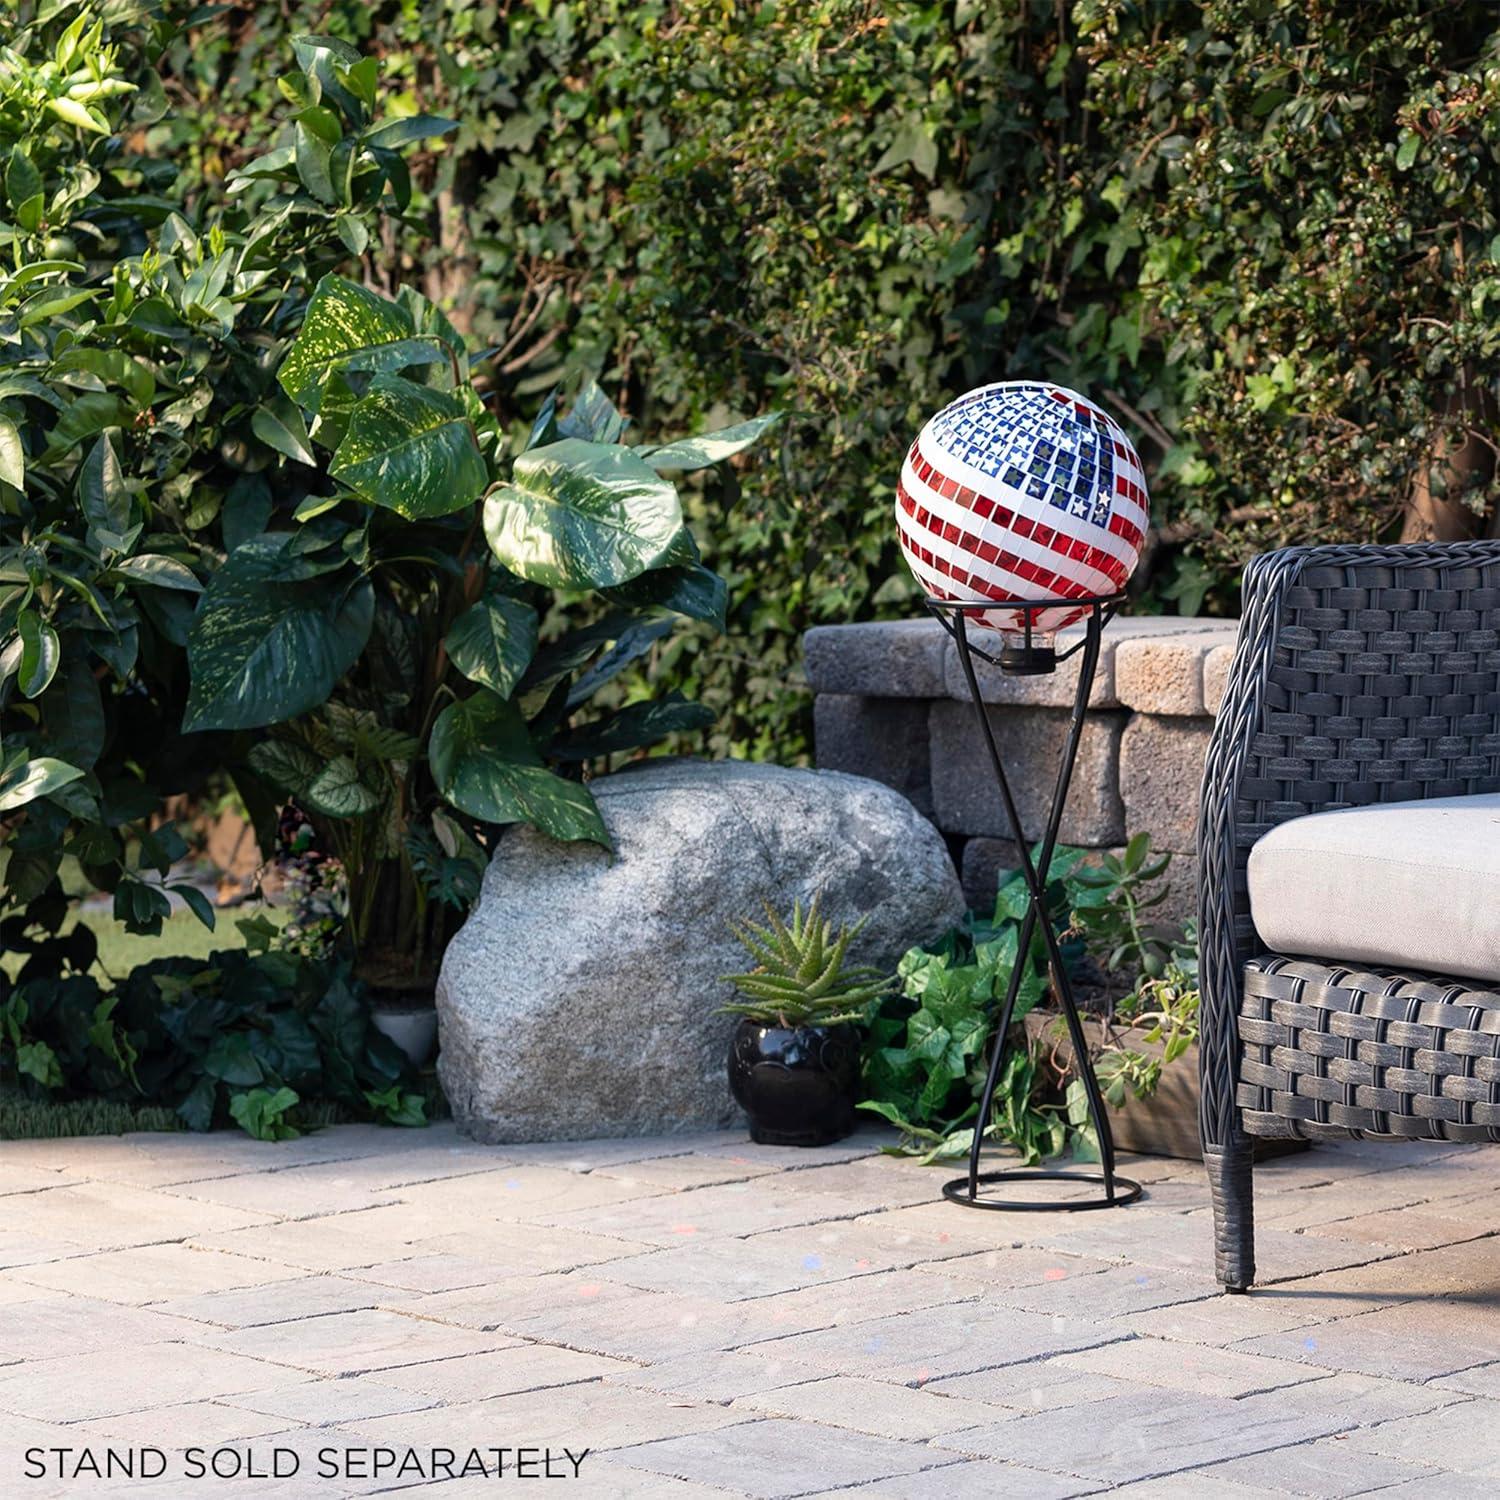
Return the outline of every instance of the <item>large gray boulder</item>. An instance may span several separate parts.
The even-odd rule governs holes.
[[[748,966],[725,925],[732,919],[762,917],[762,900],[783,911],[821,891],[826,914],[837,923],[870,917],[855,950],[858,960],[890,965],[907,947],[933,938],[961,918],[965,903],[942,836],[897,792],[861,777],[746,763],[659,760],[591,783],[616,855],[592,845],[556,842],[526,827],[504,836],[484,879],[481,900],[447,950],[438,986],[441,1081],[462,1131],[480,1140],[500,1143],[675,1132],[724,1126],[738,1117],[726,1086],[725,1061],[733,1020],[714,1011],[732,993],[719,976]]]

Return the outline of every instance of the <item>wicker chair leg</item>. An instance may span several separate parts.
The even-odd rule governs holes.
[[[1255,1274],[1252,1169],[1252,1153],[1249,1139],[1241,1137],[1238,1142],[1204,1148],[1204,1160],[1210,1182],[1214,1222],[1216,1274],[1228,1293],[1244,1293],[1250,1288]]]

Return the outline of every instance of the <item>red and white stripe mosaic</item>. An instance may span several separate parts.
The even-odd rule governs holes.
[[[926,424],[907,454],[897,492],[896,512],[903,552],[918,582],[934,597],[957,601],[1058,599],[1059,606],[1032,613],[1032,630],[1046,636],[1084,616],[1086,609],[1060,602],[1119,592],[1134,570],[1149,519],[1149,503],[1141,461],[1126,434],[1109,415],[1070,389],[1043,382],[1006,382],[979,388],[951,403]],[[1009,633],[1024,628],[1019,610],[996,609],[972,616],[970,621]]]

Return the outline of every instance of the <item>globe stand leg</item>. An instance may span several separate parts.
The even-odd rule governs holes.
[[[971,645],[965,615],[998,607],[992,602],[967,605],[929,599],[929,606],[953,638],[1019,857],[1029,897],[1014,964],[1001,1012],[970,1150],[968,1175],[944,1184],[944,1197],[967,1207],[1000,1211],[1081,1211],[1126,1205],[1142,1197],[1142,1185],[1115,1173],[1115,1151],[1110,1125],[1055,930],[1045,911],[1046,886],[1074,768],[1099,657],[1102,629],[1117,599],[1090,599],[1077,688],[1067,737],[1041,844],[1033,858],[975,673],[974,659],[995,660]],[[1022,1168],[985,1173],[979,1171],[985,1124],[989,1119],[1027,956],[1038,926],[1046,947],[1053,990],[1062,1008],[1099,1147],[1101,1172],[1087,1173]],[[980,1197],[980,1184],[1042,1181],[1101,1185],[1103,1196],[1049,1201],[1023,1201]],[[1009,668],[1004,649],[998,662],[1002,669],[1034,673],[1050,669],[1036,664],[1041,649],[1031,643],[1032,607],[1022,610],[1027,634],[1019,650],[1027,664]]]

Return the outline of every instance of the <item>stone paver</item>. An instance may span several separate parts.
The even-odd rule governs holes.
[[[900,1475],[851,1488],[823,1491],[807,1500],[897,1500],[1067,1500],[1073,1496],[1098,1493],[1099,1487],[1092,1482],[1072,1480],[1015,1465],[976,1460]]]
[[[778,1172],[774,1165],[731,1156],[708,1156],[696,1153],[644,1161],[611,1164],[595,1169],[597,1176],[618,1180],[629,1186],[641,1185],[653,1191],[665,1189],[674,1191],[740,1182]]]
[[[518,1344],[491,1352],[387,1368],[380,1372],[378,1379],[394,1387],[448,1402],[471,1401],[596,1380],[605,1376],[630,1373],[640,1368],[630,1362],[543,1344]]]
[[[159,1343],[131,1348],[114,1348],[77,1355],[35,1359],[0,1369],[0,1411],[52,1421],[74,1421],[174,1405],[233,1392],[253,1390],[265,1384],[270,1368],[258,1360],[186,1343]]]
[[[424,1132],[339,1127],[275,1147],[227,1135],[6,1143],[0,1157],[0,1494],[25,1447],[115,1443],[287,1450],[303,1458],[303,1478],[245,1488],[257,1500],[339,1500],[412,1482],[360,1473],[312,1481],[317,1455],[502,1444],[593,1450],[574,1493],[598,1500],[704,1500],[732,1495],[944,1500],[1013,1495],[1043,1500],[1106,1492],[1139,1497],[1488,1497],[1500,1480],[1500,1191],[1500,1152],[1349,1142],[1257,1168],[1261,1286],[1249,1297],[1223,1298],[1212,1281],[1207,1189],[1195,1165],[1143,1159],[1125,1168],[1152,1186],[1142,1206],[1101,1215],[972,1214],[939,1201],[947,1172],[877,1154],[889,1135],[867,1127],[851,1140],[804,1153],[752,1145],[737,1131],[640,1140],[480,1148],[441,1125]],[[450,1478],[410,1491],[455,1500],[493,1493],[494,1478]],[[129,1489],[153,1500],[200,1499],[203,1482],[173,1476]],[[38,1500],[78,1491],[50,1480],[25,1487]]]
[[[918,1268],[944,1275],[978,1279],[988,1287],[1006,1289],[1065,1283],[1081,1298],[1088,1296],[1095,1290],[1092,1285],[1080,1286],[1080,1279],[1116,1269],[1108,1262],[1009,1245],[1004,1248],[965,1253],[930,1262],[920,1262]],[[877,1220],[867,1220],[860,1223],[867,1232],[886,1237]],[[889,1236],[890,1243],[901,1247],[905,1238],[899,1234]]]
[[[1138,1338],[1059,1357],[1054,1363],[1066,1367],[1146,1385],[1229,1398],[1237,1398],[1317,1378],[1315,1372],[1293,1362],[1211,1348],[1194,1347],[1155,1338]]]
[[[387,1382],[388,1371],[376,1376],[313,1379],[252,1392],[238,1393],[221,1398],[222,1404],[266,1415],[284,1427],[294,1422],[315,1425],[347,1424],[370,1418],[415,1410],[436,1404],[436,1398],[413,1391],[400,1389]]]
[[[199,1251],[177,1242],[32,1264],[9,1274],[31,1286],[74,1292],[82,1290],[99,1299],[137,1305],[259,1285],[303,1275],[298,1269],[230,1254]]]
[[[270,1222],[268,1214],[182,1199],[159,1192],[107,1182],[90,1182],[52,1188],[25,1195],[23,1208],[27,1230],[42,1239],[54,1239],[93,1249],[112,1249],[177,1240],[188,1234],[224,1231]]]
[[[855,1194],[866,1206],[866,1211],[875,1207],[895,1207],[931,1203],[951,1171],[940,1168],[919,1166],[912,1160],[887,1155],[824,1165],[799,1167],[783,1171],[777,1179],[777,1185],[795,1191],[815,1192],[821,1196]]]
[[[994,1422],[994,1411],[984,1403],[858,1377],[831,1376],[742,1397],[732,1404],[738,1408],[797,1418],[879,1436],[900,1432],[904,1437],[924,1439]]]
[[[197,1330],[191,1321],[148,1310],[128,1308],[86,1297],[45,1296],[0,1307],[0,1363],[22,1360],[42,1350],[53,1356],[76,1354],[132,1343],[150,1343],[194,1334]]]
[[[173,1434],[183,1434],[185,1442],[206,1447],[218,1447],[285,1431],[293,1424],[283,1415],[268,1415],[225,1402],[198,1401],[113,1415],[76,1424],[74,1431],[90,1440],[107,1439],[119,1444],[139,1446],[169,1443]]]
[[[429,1408],[416,1412],[359,1422],[358,1432],[375,1444],[398,1446],[440,1444],[458,1447],[504,1442],[601,1452],[679,1434],[693,1434],[745,1421],[748,1414],[733,1412],[720,1404],[676,1398],[595,1381]]]
[[[1277,1296],[1274,1288],[1251,1296],[1228,1298],[1216,1296],[1191,1303],[1178,1303],[1124,1316],[1119,1320],[1122,1331],[1142,1336],[1159,1336],[1183,1343],[1226,1347],[1242,1340],[1307,1327],[1325,1316],[1311,1301]]]
[[[230,1329],[294,1321],[328,1314],[374,1308],[387,1296],[385,1289],[372,1283],[328,1274],[300,1276],[294,1279],[274,1281],[263,1286],[209,1292],[182,1298],[172,1298],[152,1306],[154,1312],[171,1313],[182,1319],[192,1319]]]
[[[509,1342],[502,1337],[465,1330],[380,1309],[371,1309],[312,1317],[233,1330],[200,1333],[197,1340],[205,1346],[314,1373],[342,1376],[360,1374],[433,1360],[447,1360],[490,1351]]]
[[[587,1493],[591,1500],[723,1500],[727,1492],[723,1489],[675,1479],[622,1465],[606,1454],[590,1460],[582,1476],[587,1480]],[[493,1500],[494,1486],[492,1481],[462,1481],[471,1488],[461,1490],[458,1485],[434,1487],[433,1492],[444,1500],[460,1500]]]
[[[973,1455],[1007,1459],[1032,1467],[1109,1484],[1162,1475],[1221,1459],[1314,1440],[1338,1430],[1339,1420],[1265,1408],[1252,1412],[1248,1402],[1148,1389],[1089,1404],[1083,1415],[1067,1409],[1017,1416],[999,1425],[938,1437],[934,1443]]]
[[[1095,1275],[1082,1278],[1050,1278],[1039,1284],[995,1290],[993,1300],[1027,1311],[1064,1315],[1083,1315],[1093,1318],[1113,1318],[1139,1311],[1181,1303],[1189,1303],[1217,1295],[1218,1288],[1211,1278],[1137,1266],[1110,1266]]]
[[[1431,1387],[1451,1390],[1460,1393],[1500,1398],[1500,1362],[1472,1367],[1447,1375],[1430,1382]]]
[[[1211,1216],[1205,1211],[1180,1216],[1141,1210],[1126,1225],[1123,1214],[1096,1213],[1088,1217],[1096,1221],[1082,1226],[1053,1223],[1034,1233],[1036,1241],[1060,1252],[1115,1259],[1149,1267],[1178,1270],[1199,1275],[1212,1264],[1213,1236]],[[1261,1285],[1372,1262],[1397,1253],[1390,1247],[1296,1234],[1284,1229],[1257,1227],[1257,1271]]]
[[[1429,1250],[1485,1237],[1490,1232],[1489,1221],[1482,1212],[1471,1212],[1449,1199],[1435,1204],[1417,1204],[1393,1210],[1358,1214],[1307,1228],[1309,1234],[1330,1236],[1348,1240],[1361,1240],[1406,1251]]]
[[[952,1463],[953,1455],[915,1444],[771,1418],[691,1436],[677,1437],[629,1448],[616,1455],[618,1461],[663,1475],[718,1485],[759,1500],[780,1500],[824,1490],[832,1473],[855,1483]]]
[[[63,1185],[60,1166],[29,1165],[18,1161],[0,1163],[0,1197]]]
[[[985,1305],[963,1304],[892,1316],[878,1316],[853,1324],[787,1336],[755,1348],[757,1353],[779,1355],[839,1372],[866,1374],[906,1384],[1028,1361],[1049,1352],[1086,1348],[1106,1343],[1118,1336],[1105,1324],[1016,1311]]]
[[[1034,1412],[1080,1407],[1126,1393],[1138,1386],[1139,1382],[1083,1372],[1059,1359],[1035,1360],[930,1381],[921,1388],[941,1394],[971,1398],[1009,1411]]]
[[[670,1290],[719,1296],[732,1301],[770,1296],[803,1288],[839,1282],[904,1264],[901,1255],[858,1244],[855,1236],[811,1228],[776,1232],[743,1240],[714,1239],[599,1264],[591,1269],[601,1278],[649,1290]]]
[[[822,1378],[824,1373],[815,1367],[784,1358],[763,1356],[738,1350],[700,1353],[662,1361],[605,1376],[609,1381],[664,1393],[691,1396],[701,1400],[724,1402]]]
[[[1206,1481],[1229,1480],[1258,1490],[1331,1500],[1368,1493],[1422,1477],[1422,1471],[1414,1466],[1360,1452],[1343,1439],[1327,1439],[1311,1443],[1284,1447],[1192,1471],[1191,1478],[1201,1477]]]
[[[774,1229],[821,1222],[833,1218],[852,1218],[874,1206],[854,1195],[818,1195],[788,1190],[774,1180],[730,1183],[647,1198],[618,1201],[599,1207],[561,1210],[538,1207],[527,1214],[527,1222],[663,1245],[713,1236],[741,1237]]]
[[[1330,1369],[1421,1382],[1487,1363],[1500,1347],[1500,1306],[1468,1318],[1450,1308],[1437,1312],[1425,1306],[1400,1306],[1360,1312],[1353,1316],[1288,1332],[1245,1341],[1234,1346],[1241,1350]]]
[[[1387,1422],[1354,1434],[1348,1441],[1350,1446],[1364,1452],[1420,1463],[1437,1463],[1455,1472],[1500,1480],[1500,1402],[1477,1399],[1431,1413]]]
[[[1495,1489],[1492,1480],[1434,1469],[1425,1476],[1382,1489],[1379,1494],[1392,1500],[1493,1500]]]

